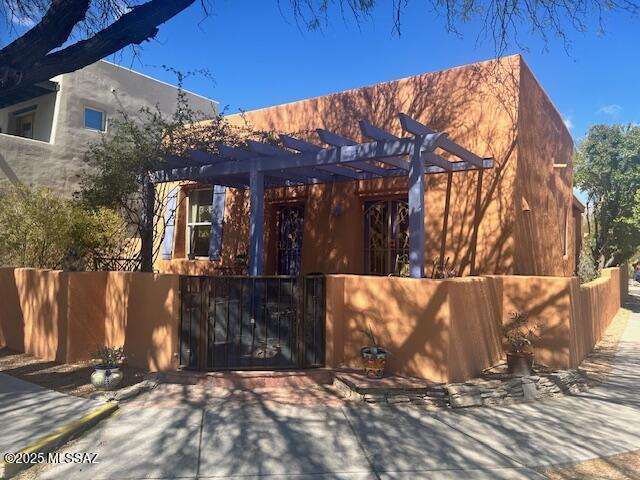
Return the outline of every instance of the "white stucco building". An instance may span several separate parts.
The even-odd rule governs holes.
[[[105,61],[100,61],[78,71],[58,76],[49,81],[24,89],[17,94],[4,97],[0,91],[0,186],[7,183],[46,187],[65,195],[70,195],[77,189],[79,173],[84,166],[83,156],[89,145],[98,140],[103,133],[109,134],[113,120],[119,118],[122,111],[134,114],[144,107],[158,108],[165,114],[171,114],[176,108],[177,91],[176,87],[136,72]],[[218,111],[218,102],[186,91],[187,98],[191,108],[212,117]]]

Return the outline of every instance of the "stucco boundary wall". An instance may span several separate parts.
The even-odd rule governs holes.
[[[534,343],[536,361],[551,367],[564,369],[577,367],[600,339],[628,294],[624,267],[603,269],[601,278],[580,286],[577,277],[496,276],[468,277],[443,280],[345,275],[327,275],[326,361],[327,367],[358,367],[360,348],[368,343],[363,331],[370,327],[380,343],[392,352],[387,366],[390,372],[444,382],[465,381],[505,358],[500,327],[514,311],[527,312],[530,323],[540,325],[539,337]]]
[[[528,312],[530,321],[541,325],[540,337],[534,344],[537,361],[556,368],[576,367],[600,339],[624,300],[627,290],[627,274],[623,268],[604,269],[601,278],[580,286],[576,277],[488,276],[441,280],[351,275],[327,275],[326,281],[326,367],[359,366],[359,350],[368,342],[363,330],[370,327],[379,341],[392,352],[388,367],[391,372],[439,381],[465,381],[501,360],[504,356],[500,326],[514,310]],[[177,369],[179,317],[179,275],[126,272],[85,272],[71,273],[44,270],[0,268],[0,344],[50,360],[73,362],[86,359],[100,345],[124,345],[129,364],[152,371]]]
[[[175,275],[163,275],[133,272],[66,272],[31,269],[0,268],[0,345],[35,355],[43,359],[70,363],[90,358],[90,353],[102,345],[116,346],[124,345],[128,364],[153,371],[174,369],[178,365],[174,354],[178,349],[179,305],[179,277]]]

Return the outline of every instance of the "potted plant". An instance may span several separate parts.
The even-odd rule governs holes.
[[[370,327],[365,330],[360,330],[369,338],[369,346],[363,347],[361,350],[361,354],[365,376],[369,378],[379,379],[383,377],[387,359],[390,355],[390,352],[378,344],[377,340]]]
[[[125,359],[124,351],[123,347],[113,347],[101,346],[97,351],[92,353],[95,370],[91,376],[91,381],[96,389],[107,390],[114,389],[121,381],[124,374],[120,371],[120,367],[123,363]]]
[[[511,312],[509,321],[503,325],[502,330],[505,338],[510,347],[510,351],[507,354],[507,359],[508,373],[516,375],[533,375],[533,353],[530,349],[532,345],[532,340],[538,337],[537,333],[539,329],[538,324],[530,324],[526,312]]]

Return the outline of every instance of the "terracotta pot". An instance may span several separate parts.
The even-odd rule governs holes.
[[[508,374],[527,376],[533,374],[533,364],[534,360],[532,352],[507,352],[507,358]]]
[[[96,365],[94,371],[91,376],[91,381],[96,389],[105,390],[112,390],[120,383],[123,377],[123,373],[121,372],[119,367],[104,366]]]
[[[386,361],[390,353],[382,348],[378,347],[377,349],[370,347],[365,347],[361,349],[361,355],[363,362],[364,375],[369,378],[379,379],[383,377]]]

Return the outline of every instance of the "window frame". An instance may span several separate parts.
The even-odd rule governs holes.
[[[107,132],[107,116],[105,111],[91,106],[85,105],[83,107],[83,125],[84,129],[96,132]],[[100,130],[92,127],[87,126],[87,119],[86,115],[88,109],[89,110],[100,113],[102,117],[101,126]]]
[[[192,201],[191,197],[195,192],[204,191],[211,191],[212,197],[214,193],[214,188],[200,187],[202,188],[197,188],[189,189],[186,196],[186,242],[187,258],[192,259],[209,259],[208,251],[204,256],[201,255],[197,256],[191,253],[192,245],[192,233],[194,227],[203,226],[208,226],[210,230],[212,223],[210,217],[208,222],[190,222],[191,206]]]
[[[397,263],[398,255],[402,256],[405,249],[400,246],[396,243],[400,238],[398,232],[394,233],[394,227],[399,225],[394,223],[394,213],[396,216],[395,221],[398,220],[397,216],[400,204],[404,204],[408,209],[408,196],[402,195],[384,195],[368,198],[362,198],[362,222],[363,242],[363,270],[365,275],[386,276],[405,276],[398,273],[400,271]],[[384,254],[384,263],[383,267],[384,273],[376,273],[372,267],[370,262],[372,249],[369,247],[370,234],[367,214],[374,205],[385,204],[386,212],[383,228],[383,235],[386,240],[384,246],[378,249]],[[407,260],[410,253],[408,243],[409,228],[407,224],[407,243],[406,252]]]
[[[21,138],[34,139],[35,123],[36,113],[35,109],[15,115],[16,129],[16,136]],[[27,118],[30,117],[31,127],[31,136],[22,135],[22,121]]]

